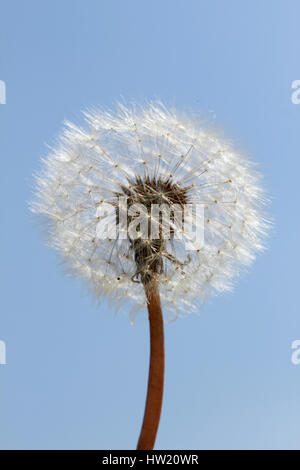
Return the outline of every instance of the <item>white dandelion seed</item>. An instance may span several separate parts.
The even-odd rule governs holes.
[[[250,265],[263,246],[262,242],[268,227],[264,214],[264,194],[260,184],[260,178],[253,165],[216,134],[201,127],[196,120],[181,115],[175,110],[168,110],[160,103],[152,103],[146,108],[118,106],[117,113],[92,111],[84,113],[87,126],[83,128],[67,122],[57,145],[44,162],[44,169],[37,178],[37,196],[32,205],[32,210],[47,220],[50,245],[60,252],[70,271],[75,275],[86,279],[98,298],[107,296],[119,305],[131,304],[131,319],[142,306],[148,306],[151,328],[151,311],[161,311],[158,290],[168,319],[195,309],[195,299],[206,300],[209,296],[232,288],[234,279],[244,267]],[[158,234],[155,239],[147,237],[133,239],[125,227],[125,237],[115,234],[116,220],[121,228],[119,202],[122,197],[126,199],[129,207],[139,203],[146,209],[143,216],[149,226],[153,218],[149,207],[154,205],[202,207],[204,216],[200,221],[193,211],[184,213],[183,228],[189,227],[189,231],[181,230],[181,238],[173,236],[177,227],[173,217],[170,223],[169,239],[162,237],[162,219],[156,219]],[[191,234],[201,221],[205,241],[197,249],[191,240]],[[140,448],[152,448],[158,423],[151,425],[154,429],[150,441],[141,437]],[[160,346],[160,371],[163,376],[163,335]],[[156,415],[147,401],[144,424],[148,414]],[[97,236],[99,228],[107,228],[106,238]],[[127,215],[126,223],[136,222],[136,215]],[[161,395],[156,414],[159,418],[162,396],[162,383]],[[112,207],[114,211],[102,212],[101,207]],[[151,386],[151,374],[149,374],[148,401]],[[157,316],[159,326],[154,326],[162,331],[162,324]]]

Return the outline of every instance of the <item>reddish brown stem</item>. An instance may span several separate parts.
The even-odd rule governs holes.
[[[153,449],[159,424],[162,406],[164,382],[164,333],[162,312],[158,287],[156,281],[151,281],[145,288],[148,305],[148,309],[150,330],[150,360],[148,382],[148,387],[143,422],[139,439],[137,446],[137,450],[149,450]]]

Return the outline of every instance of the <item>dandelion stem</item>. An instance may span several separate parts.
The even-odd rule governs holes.
[[[150,332],[150,360],[148,382],[148,387],[143,422],[137,447],[137,450],[149,450],[153,449],[159,424],[162,406],[164,382],[164,333],[162,312],[159,292],[156,280],[153,280],[145,285],[146,297],[147,297],[149,318]]]

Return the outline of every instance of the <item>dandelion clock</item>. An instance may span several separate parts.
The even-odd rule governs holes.
[[[214,133],[203,128],[195,119],[167,109],[161,103],[152,103],[145,107],[119,105],[115,112],[92,111],[84,113],[85,126],[81,128],[67,121],[57,143],[43,163],[43,169],[36,178],[36,195],[31,209],[45,220],[49,244],[59,252],[71,273],[85,279],[98,298],[108,297],[122,309],[127,308],[131,322],[139,310],[148,312],[150,331],[150,362],[145,411],[137,449],[153,449],[161,413],[164,381],[164,321],[198,309],[200,304],[210,296],[231,289],[233,280],[243,268],[251,264],[257,252],[263,249],[262,241],[268,226],[264,213],[264,198],[259,176],[251,164],[228,143]]]

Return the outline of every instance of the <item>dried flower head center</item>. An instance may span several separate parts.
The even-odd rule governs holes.
[[[188,193],[191,186],[182,187],[170,178],[154,177],[145,176],[144,178],[137,176],[132,180],[128,179],[128,186],[120,185],[122,192],[116,193],[117,197],[126,195],[127,201],[127,227],[135,219],[136,215],[130,215],[130,207],[137,204],[141,205],[145,208],[149,218],[147,222],[148,226],[148,235],[150,231],[152,209],[155,205],[159,208],[163,207],[169,207],[170,226],[169,231],[170,238],[174,237],[174,228],[172,228],[172,222],[174,222],[174,207],[178,207],[183,210],[185,204],[189,203],[189,197]],[[163,273],[164,269],[164,258],[175,264],[182,265],[182,263],[173,256],[167,252],[163,226],[163,213],[159,210],[157,223],[158,227],[157,236],[138,237],[134,239],[128,236],[131,248],[134,253],[134,257],[136,265],[136,271],[132,278],[133,282],[141,282],[146,285],[155,275]]]

